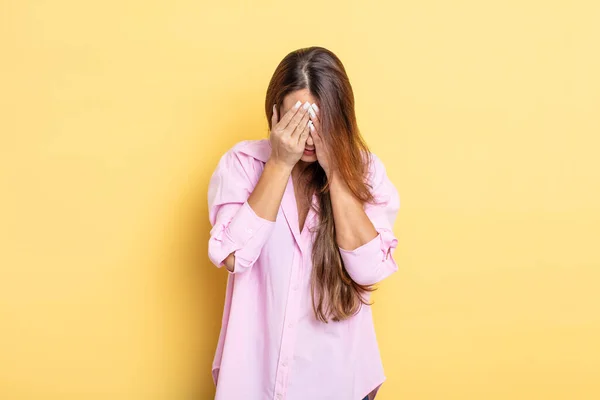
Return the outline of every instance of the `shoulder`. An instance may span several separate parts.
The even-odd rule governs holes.
[[[271,151],[271,147],[269,139],[259,139],[257,140],[243,140],[236,143],[231,147],[222,155],[221,159],[236,159],[243,163],[250,164],[258,162],[264,163],[269,159]]]
[[[400,196],[396,186],[391,180],[383,160],[371,151],[369,154],[367,178],[367,182],[373,195],[374,195],[376,202],[385,202],[383,203],[395,207],[399,207],[400,200]]]
[[[270,156],[271,148],[269,139],[249,140],[243,140],[236,143],[224,152],[220,158],[213,174],[213,178],[221,179],[233,182],[243,180],[240,183],[246,182],[255,183]]]
[[[387,173],[385,165],[382,159],[373,152],[369,152],[362,155],[367,165],[367,182],[374,187],[380,184],[383,180],[387,178]]]

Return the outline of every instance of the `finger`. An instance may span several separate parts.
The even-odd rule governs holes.
[[[310,129],[310,133],[311,135],[316,149],[319,149],[316,151],[322,152],[323,148],[327,147],[326,146],[326,142],[325,144],[324,140],[319,132],[316,128],[315,128],[314,123]]]
[[[315,144],[315,146],[320,146],[322,142],[322,139],[320,135],[316,129],[314,123],[309,126],[311,135]]]
[[[302,102],[301,101],[297,101],[293,107],[289,109],[281,119],[280,122],[281,128],[285,130],[288,126],[292,120],[301,109]]]
[[[309,126],[308,125],[308,124],[310,116],[306,109],[305,111],[304,109],[304,115],[302,116],[293,132],[292,131],[291,137],[295,137],[299,136],[302,131]],[[290,126],[293,122],[293,120],[290,124]]]
[[[299,137],[303,134],[306,134],[307,136],[310,131],[309,128],[310,119],[308,118],[303,118],[298,125],[296,130],[294,132],[291,137],[293,138],[297,138],[299,144],[303,140]]]
[[[273,106],[273,111],[271,121],[271,126],[274,127],[278,122],[278,117],[277,106],[275,103]]]
[[[299,136],[298,144],[302,143],[304,146],[306,142],[310,133],[310,126],[312,126],[310,122],[311,121],[308,121],[307,126],[302,131],[300,135]]]
[[[315,128],[313,120],[312,122],[311,120],[309,124],[309,129],[312,136],[313,136],[313,140],[317,135],[318,137],[318,133],[316,132],[316,128]]]
[[[317,105],[313,103],[311,106],[310,111],[312,111],[311,116],[311,120],[312,120],[314,124],[316,129],[320,131],[321,123],[320,117]]]
[[[320,132],[321,130],[321,122],[318,116],[316,118],[312,118],[311,116],[311,121],[312,121],[314,126],[316,130]]]
[[[318,119],[319,118],[316,112],[315,111],[316,104],[313,103],[309,109],[308,111],[309,111],[310,116],[313,121]]]
[[[294,136],[298,127],[302,120],[309,117],[307,110],[309,107],[309,103],[305,102],[293,117],[285,129],[289,131],[290,136]]]

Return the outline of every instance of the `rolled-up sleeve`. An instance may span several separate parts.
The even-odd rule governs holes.
[[[247,201],[252,192],[258,178],[254,160],[236,152],[234,147],[223,155],[210,179],[208,191],[208,197],[209,219],[212,226],[208,246],[208,256],[212,263],[218,267],[224,266],[224,261],[231,253],[235,253],[234,272],[226,270],[230,273],[241,273],[252,267],[258,258],[275,225],[275,221],[268,220],[257,215]]]
[[[373,239],[353,250],[346,250],[338,246],[345,269],[355,282],[362,285],[374,285],[398,270],[393,254],[398,245],[398,240],[393,231],[394,224],[400,207],[400,199],[398,191],[387,175],[385,167],[378,157],[372,154],[371,185],[376,204],[366,203],[364,207],[365,212],[373,224],[378,234]]]

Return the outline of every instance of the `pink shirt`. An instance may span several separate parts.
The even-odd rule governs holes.
[[[309,229],[315,225],[316,213],[310,208],[303,230],[299,231],[298,212],[291,175],[275,222],[259,217],[246,201],[256,185],[271,152],[270,139],[240,141],[222,156],[210,180],[208,191],[209,219],[212,225],[207,253],[212,263],[219,267],[229,254],[235,250],[234,272],[228,272],[225,302],[221,329],[212,369],[213,380],[216,386],[216,400],[360,400],[370,393],[373,399],[385,379],[372,318],[371,306],[363,306],[356,315],[345,321],[324,323],[316,320],[310,298],[312,235]],[[381,205],[366,204],[365,211],[379,233],[375,238],[352,251],[339,248],[345,266],[352,279],[361,284],[375,284],[396,271],[398,267],[392,255],[398,242],[393,232],[393,225],[400,206],[399,194],[390,180],[380,159],[373,155],[369,178],[377,200],[385,202]]]

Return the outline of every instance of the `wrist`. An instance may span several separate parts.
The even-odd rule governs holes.
[[[341,177],[338,171],[335,170],[333,171],[326,172],[327,178],[330,183],[331,184],[333,184],[335,182],[337,183],[340,179],[341,181]]]
[[[347,187],[342,177],[339,173],[339,172],[335,171],[335,172],[330,173],[327,178],[329,182],[330,187],[334,189],[335,190],[340,189],[344,189]]]
[[[282,174],[291,174],[292,168],[293,170],[293,166],[290,166],[284,162],[278,160],[274,158],[269,158],[265,164],[265,168],[267,168]]]

